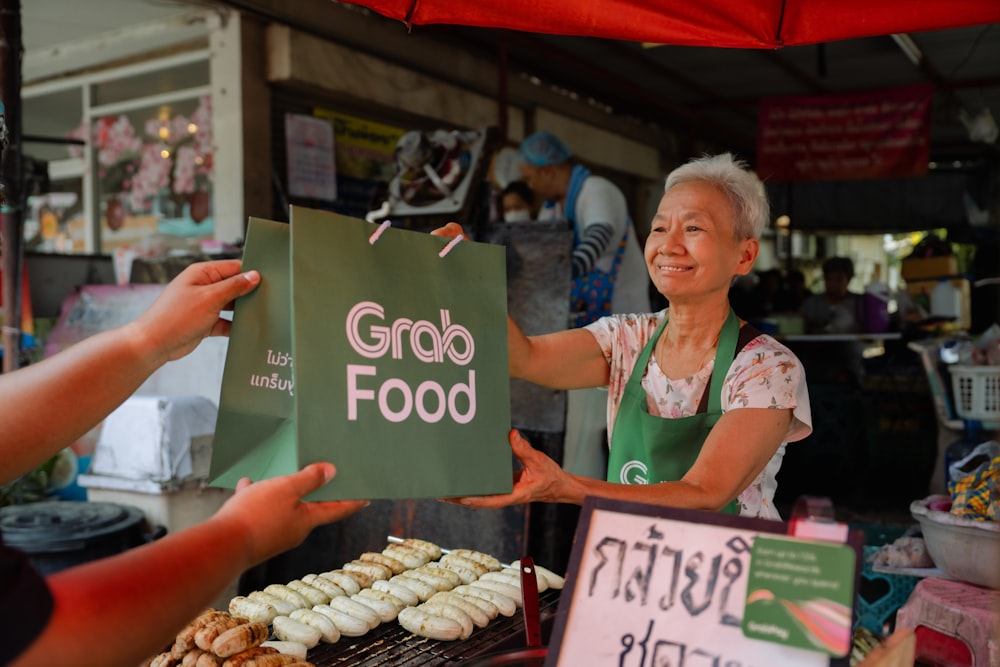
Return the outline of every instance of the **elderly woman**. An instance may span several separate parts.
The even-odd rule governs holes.
[[[556,389],[608,386],[607,418],[610,447],[607,481],[583,478],[564,472],[556,462],[533,448],[514,430],[509,438],[514,452],[521,462],[512,494],[454,499],[470,507],[496,507],[532,501],[580,503],[589,495],[776,519],[780,516],[772,503],[785,443],[805,438],[812,429],[805,378],[800,363],[787,348],[739,320],[729,305],[728,292],[733,278],[751,271],[759,250],[758,238],[769,218],[769,207],[759,180],[728,153],[690,161],[669,174],[644,252],[648,272],[659,292],[669,300],[670,308],[653,314],[610,315],[582,328],[529,337],[508,320],[511,375]]]

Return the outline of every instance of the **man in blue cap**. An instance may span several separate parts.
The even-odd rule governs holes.
[[[544,220],[565,219],[571,223],[574,233],[574,246],[572,258],[571,326],[582,326],[611,313],[649,312],[648,283],[649,279],[640,245],[628,213],[625,197],[617,186],[605,178],[593,175],[583,165],[571,163],[572,152],[554,133],[542,130],[525,138],[519,147],[520,167],[523,179],[545,204],[538,217]]]
[[[542,130],[525,138],[519,147],[520,167],[523,179],[544,203],[539,215],[540,220],[568,220],[572,225],[574,236],[570,314],[570,327],[580,327],[610,313],[644,313],[650,310],[649,277],[642,251],[621,190],[609,180],[592,174],[582,165],[571,163],[572,154],[567,145],[551,132]],[[599,388],[568,391],[563,467],[572,473],[600,479],[606,477],[606,421],[607,391]]]

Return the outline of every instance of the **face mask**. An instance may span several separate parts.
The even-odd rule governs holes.
[[[526,209],[518,209],[520,210],[515,210],[504,213],[504,218],[505,222],[526,222],[532,220],[530,211]]]

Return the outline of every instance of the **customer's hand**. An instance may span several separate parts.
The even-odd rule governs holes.
[[[260,562],[299,545],[315,527],[341,520],[368,505],[368,501],[302,501],[303,497],[318,489],[334,478],[336,471],[332,463],[313,463],[294,473],[253,483],[245,478],[240,480],[235,494],[218,510],[213,519],[237,524],[245,536],[247,555],[252,563]]]
[[[197,263],[188,267],[169,283],[163,292],[143,314],[129,325],[142,344],[148,346],[148,352],[164,362],[180,358],[191,352],[206,336],[228,336],[231,324],[228,320],[220,318],[221,311],[231,309],[235,299],[250,292],[260,283],[261,277],[257,271],[240,272],[241,260],[232,259]]]

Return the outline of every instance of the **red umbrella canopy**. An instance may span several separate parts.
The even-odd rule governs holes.
[[[819,43],[867,36],[941,29],[1000,22],[1000,0],[697,0],[682,2],[666,0],[346,0],[411,25],[447,24],[508,29],[527,32],[585,36],[679,45],[742,48],[766,48]]]

